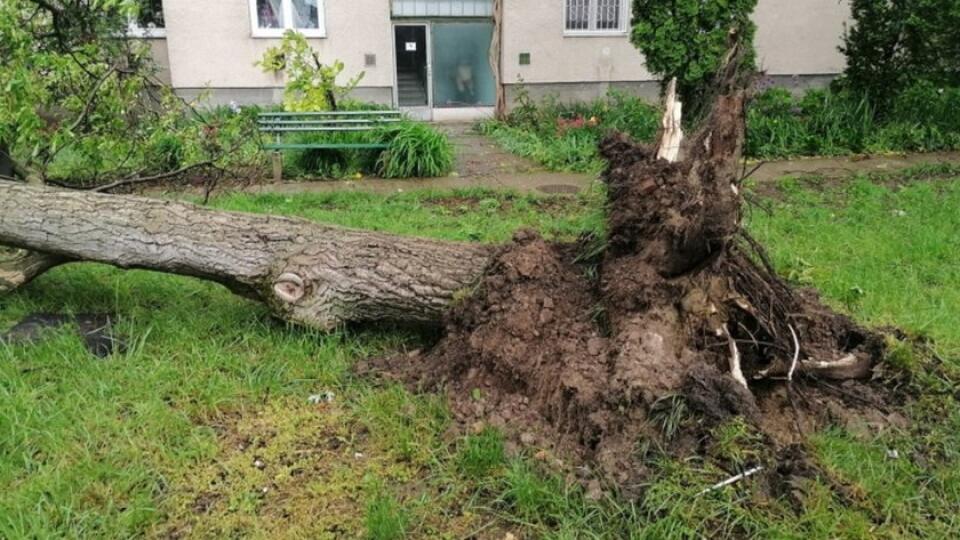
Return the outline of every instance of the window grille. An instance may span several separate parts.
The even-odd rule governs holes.
[[[565,30],[570,33],[620,33],[626,31],[626,10],[627,0],[566,0],[565,17]]]

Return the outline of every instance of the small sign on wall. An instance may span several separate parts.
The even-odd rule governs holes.
[[[405,50],[408,52],[416,52],[417,50],[417,43],[415,42],[406,42],[405,45]]]

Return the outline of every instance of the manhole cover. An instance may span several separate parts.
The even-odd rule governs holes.
[[[538,191],[549,194],[574,194],[579,193],[580,189],[577,185],[558,184],[556,185],[546,185],[538,187]]]

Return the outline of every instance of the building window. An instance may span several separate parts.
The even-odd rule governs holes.
[[[141,0],[138,7],[137,14],[130,19],[128,35],[132,37],[149,38],[161,38],[166,36],[162,0]]]
[[[565,11],[565,31],[569,34],[620,34],[626,32],[627,20],[627,0],[566,0]]]
[[[323,6],[324,0],[250,0],[250,6],[254,37],[280,37],[287,30],[295,30],[309,37],[325,37]]]

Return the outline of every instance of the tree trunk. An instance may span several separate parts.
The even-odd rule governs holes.
[[[4,253],[4,249],[0,246],[0,295],[7,293],[24,285],[37,276],[56,266],[62,264],[67,261],[60,257],[36,253],[14,251],[8,254]]]
[[[322,225],[303,220],[219,211],[179,202],[134,197],[64,191],[9,182],[0,182],[0,243],[57,257],[27,269],[16,267],[12,271],[28,270],[11,279],[8,269],[7,288],[23,283],[50,267],[65,260],[96,261],[124,268],[138,268],[198,277],[221,283],[237,293],[267,303],[279,318],[325,330],[347,322],[390,320],[437,323],[457,292],[471,287],[480,277],[493,254],[493,247],[395,236]]]
[[[502,52],[503,32],[503,0],[494,0],[493,7],[493,36],[489,56],[489,60],[494,78],[495,88],[495,114],[496,118],[501,120],[505,119],[507,115],[506,93],[503,77],[503,56]]]

